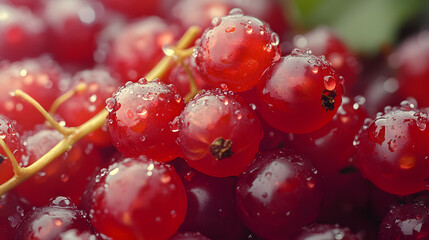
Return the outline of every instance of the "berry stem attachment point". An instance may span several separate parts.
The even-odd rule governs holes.
[[[45,118],[50,125],[55,129],[65,136],[70,135],[75,130],[72,128],[67,128],[59,124],[38,102],[26,93],[20,90],[15,90],[13,93],[14,96],[16,96],[20,97],[35,107]]]
[[[22,175],[22,169],[19,165],[16,159],[11,151],[2,138],[0,138],[0,144],[3,149],[5,152],[8,158],[9,158],[13,168],[14,173],[18,176]]]
[[[49,110],[49,113],[54,114],[61,104],[68,100],[69,99],[75,94],[78,93],[83,92],[87,89],[87,85],[84,83],[80,83],[77,85],[72,89],[68,91],[56,99],[51,106]]]

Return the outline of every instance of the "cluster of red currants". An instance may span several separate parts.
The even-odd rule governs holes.
[[[354,240],[429,239],[429,94],[429,31],[423,31],[405,41],[375,70],[371,61],[358,58],[329,27],[320,27],[302,35],[294,34],[284,19],[279,2],[272,0],[179,0],[140,1],[136,0],[0,0],[0,137],[5,143],[0,150],[0,185],[18,177],[9,150],[22,169],[46,160],[46,153],[70,136],[66,131],[72,131],[102,111],[108,111],[103,128],[90,130],[87,135],[46,167],[0,198],[0,239],[79,239],[84,240],[107,239],[154,239],[188,240],[227,239]],[[174,45],[187,28],[195,25],[206,29],[191,49],[178,49]],[[17,89],[26,92],[53,116],[59,127],[52,127],[32,104],[10,93]],[[165,63],[170,69],[162,74],[155,69]],[[172,64],[163,62],[166,56],[176,61]],[[154,71],[156,79],[144,78]]]

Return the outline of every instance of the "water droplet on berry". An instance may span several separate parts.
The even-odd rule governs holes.
[[[279,37],[277,33],[273,32],[271,35],[271,45],[274,46],[278,46],[280,42],[280,41]]]
[[[398,146],[397,141],[392,139],[393,140],[389,140],[388,145],[388,147],[391,152],[395,152],[398,148]]]
[[[65,183],[66,181],[67,183],[69,179],[69,175],[67,174],[62,174],[61,177],[61,181]]]
[[[177,132],[179,131],[178,124],[180,120],[179,116],[178,116],[171,122],[170,123],[170,128],[172,132]]]
[[[214,26],[215,27],[220,25],[222,21],[220,17],[214,17],[211,22],[212,26]]]
[[[411,110],[415,108],[415,104],[409,101],[409,100],[405,100],[401,102],[400,105],[403,110]]]
[[[138,81],[139,84],[147,84],[148,82],[146,78],[140,78]]]
[[[230,10],[228,14],[230,15],[243,16],[244,14],[243,10],[239,8],[234,8]]]
[[[90,96],[89,101],[93,103],[97,100],[97,95],[94,94]]]
[[[165,44],[167,45],[162,46],[162,50],[165,55],[168,56],[173,56],[175,53],[174,47],[170,44]]]
[[[237,115],[237,119],[239,120],[242,119],[243,115],[240,110],[236,110],[235,113]]]
[[[265,49],[267,52],[271,52],[272,51],[272,47],[274,47],[270,44],[266,44]]]
[[[112,112],[116,103],[116,100],[113,98],[108,98],[105,103],[106,105],[106,109],[110,112]]]
[[[141,105],[137,107],[136,110],[137,115],[141,117],[142,118],[147,118],[148,114],[148,113],[147,109],[142,106],[143,105]]]
[[[171,180],[171,176],[168,174],[163,174],[160,179],[161,182],[164,183],[169,183]]]
[[[251,34],[253,31],[253,29],[251,25],[247,24],[244,26],[246,32],[249,34]],[[252,22],[250,20],[247,22]]]
[[[329,75],[324,77],[324,84],[326,89],[330,91],[334,90],[336,86],[336,82],[335,79],[331,76]]]
[[[180,103],[182,100],[182,96],[181,98],[180,94],[176,94],[175,93],[174,98],[177,103]]]
[[[313,177],[309,177],[305,180],[307,181],[307,186],[311,189],[313,189],[315,187],[315,183],[316,183],[314,178]]]
[[[314,65],[311,65],[310,67],[311,71],[315,74],[317,74],[319,70],[318,66]]]
[[[53,205],[63,207],[67,207],[71,205],[71,201],[68,198],[64,197],[59,197],[55,198],[52,202]]]

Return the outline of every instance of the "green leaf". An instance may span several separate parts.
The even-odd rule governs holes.
[[[390,44],[394,43],[401,27],[409,20],[420,13],[427,5],[429,1],[423,0],[290,0],[287,6],[291,11],[293,21],[298,28],[312,28],[321,25],[327,25],[333,27],[339,35],[354,51],[363,53],[369,55],[377,54],[383,44]]]

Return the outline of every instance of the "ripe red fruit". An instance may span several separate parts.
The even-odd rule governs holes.
[[[47,38],[46,33],[46,24],[39,17],[24,9],[2,3],[0,3],[0,27],[0,61],[5,59],[14,61],[19,60],[25,57],[35,57],[42,53],[46,50],[46,42]]]
[[[260,101],[259,107],[262,117],[272,126],[282,131],[292,133],[306,133],[311,132],[320,128],[329,122],[333,117],[341,104],[343,87],[340,77],[328,62],[322,57],[318,57],[296,49],[289,55],[271,65],[264,73],[260,80],[257,88],[259,101]]]
[[[226,84],[231,91],[246,91],[257,85],[259,79],[267,67],[280,58],[279,39],[278,35],[272,31],[266,23],[256,18],[248,16],[244,16],[241,9],[233,9],[228,16],[213,19],[212,26],[205,31],[197,44],[196,55],[196,63],[200,72],[207,78],[207,83],[213,87],[221,87]]]
[[[16,121],[26,130],[32,130],[37,124],[44,123],[45,119],[33,106],[20,98],[10,95],[10,92],[20,89],[28,94],[32,97],[46,109],[50,108],[50,105],[59,95],[58,83],[60,79],[62,71],[60,67],[50,57],[41,57],[34,59],[28,59],[13,63],[5,62],[0,63],[0,92],[0,113]]]
[[[18,186],[15,190],[19,195],[25,197],[32,205],[39,206],[45,206],[51,198],[58,196],[65,196],[70,198],[74,204],[78,204],[88,182],[97,167],[101,167],[102,161],[102,157],[97,148],[91,143],[86,143],[83,140],[74,146],[71,150],[60,156],[42,170],[34,175]],[[38,127],[35,131],[24,133],[23,140],[27,156],[20,161],[20,165],[24,167],[30,166],[56,145],[64,137],[60,133],[53,129],[46,129],[46,126],[43,125]]]
[[[116,79],[112,78],[110,74],[107,71],[99,69],[94,69],[92,70],[87,70],[76,73],[71,82],[71,88],[75,87],[79,84],[85,84],[86,88],[84,91],[75,93],[72,97],[60,105],[60,106],[56,112],[63,118],[68,127],[76,127],[84,123],[93,117],[105,107],[105,101],[120,87],[120,82]],[[87,135],[86,139],[99,146],[108,146],[112,144],[106,128],[102,128]]]
[[[21,160],[24,151],[24,147],[21,141],[21,137],[19,133],[15,129],[14,123],[12,122],[6,117],[0,114],[0,138],[2,138],[6,145],[11,151],[18,162]],[[0,147],[0,184],[4,183],[14,175],[14,174],[11,162],[3,148]]]
[[[300,228],[311,223],[316,220],[321,206],[322,196],[321,187],[316,171],[308,160],[288,149],[279,149],[268,152],[261,152],[257,155],[255,160],[249,167],[239,178],[236,190],[237,208],[242,220],[249,228],[252,232],[265,239],[288,239],[297,233]]]
[[[93,186],[88,190],[87,195],[90,216],[91,222],[98,231],[103,234],[114,239],[149,239],[158,240],[167,239],[175,233],[185,218],[187,203],[185,190],[181,181],[175,170],[169,165],[150,160],[143,156],[136,158],[126,158],[112,164],[106,169],[102,170],[93,181]]]
[[[52,199],[49,205],[41,208],[36,208],[29,212],[21,223],[16,233],[16,239],[40,239],[51,240],[74,239],[96,239],[94,230],[87,217],[86,213],[78,209],[68,198],[62,197],[57,197]]]
[[[136,81],[144,76],[164,57],[164,53],[161,47],[174,43],[179,33],[179,28],[170,24],[158,17],[152,16],[153,17],[142,18],[132,23],[125,27],[118,33],[113,41],[110,52],[107,55],[107,63],[113,72],[118,73],[123,83],[130,81],[136,82]]]
[[[135,83],[128,83],[114,94],[113,98],[109,98],[106,102],[106,107],[110,112],[107,118],[107,128],[112,140],[113,145],[125,156],[134,156],[145,155],[157,161],[169,161],[179,156],[180,150],[176,140],[178,136],[177,127],[174,127],[172,121],[180,114],[184,107],[184,102],[179,93],[177,93],[173,85],[166,85],[157,80],[150,82],[142,79]]]
[[[408,102],[404,102],[400,107],[386,107],[384,113],[378,114],[376,118],[364,125],[356,139],[355,144],[357,148],[357,159],[359,167],[364,177],[366,177],[381,189],[387,192],[400,195],[407,195],[425,190],[429,187],[428,177],[429,167],[428,162],[429,156],[429,152],[427,144],[429,141],[429,120],[428,113],[418,109],[412,104]]]
[[[26,214],[30,211],[30,205],[24,200],[13,193],[11,191],[0,197],[0,231],[2,240],[15,240],[16,230]]]
[[[181,114],[178,125],[179,135],[179,143],[185,158],[190,166],[205,174],[218,177],[235,176],[243,172],[252,161],[258,150],[259,143],[263,134],[260,123],[254,111],[248,107],[240,97],[234,93],[215,89],[217,90],[204,91],[189,102]]]
[[[344,77],[344,85],[346,86],[346,90],[352,90],[352,88],[359,75],[360,69],[360,64],[358,60],[342,41],[333,31],[333,30],[327,27],[319,27],[303,35],[298,35],[294,37],[293,46],[304,51],[308,49],[316,56],[320,56],[324,55],[328,61],[332,64],[333,68],[337,71],[340,76]]]
[[[418,34],[409,38],[401,44],[395,53],[391,57],[391,64],[397,71],[397,75],[400,85],[399,91],[406,97],[412,96],[417,99],[422,106],[429,106],[429,98],[427,92],[429,88],[429,31],[423,31]]]
[[[317,240],[330,239],[334,240],[338,239],[345,240],[359,240],[360,238],[356,235],[351,232],[349,228],[343,228],[337,225],[322,225],[316,224],[308,227],[304,227],[302,231],[294,240]]]

